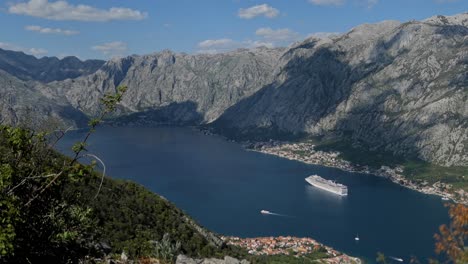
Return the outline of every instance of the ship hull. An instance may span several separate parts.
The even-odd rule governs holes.
[[[324,187],[326,186],[321,186],[321,185],[316,183],[313,181],[306,178],[305,180],[311,185],[313,186],[329,192],[336,194],[340,196],[347,196],[347,191],[346,193],[342,193],[338,190],[333,190],[335,189]]]

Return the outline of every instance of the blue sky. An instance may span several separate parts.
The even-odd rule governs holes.
[[[113,56],[123,56],[131,54],[145,54],[167,49],[186,53],[209,52],[220,52],[241,47],[272,46],[284,46],[313,34],[321,34],[346,32],[353,27],[363,23],[372,23],[384,20],[398,20],[403,22],[414,19],[419,20],[435,15],[452,15],[468,11],[468,0],[262,0],[104,0],[8,0],[0,2],[0,48],[19,50],[38,56],[62,56],[75,55],[82,59],[96,58],[107,59]]]

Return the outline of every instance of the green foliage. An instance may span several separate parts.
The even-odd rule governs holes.
[[[418,181],[426,181],[432,183],[439,181],[452,184],[456,188],[461,188],[468,192],[468,167],[457,166],[449,167],[444,167],[429,163],[421,161],[416,161],[408,161],[404,163],[404,174],[407,178]]]
[[[100,117],[92,122],[89,132],[83,141],[74,145],[73,150],[76,156],[70,160],[58,154],[51,148],[47,139],[51,137],[53,133],[35,132],[29,129],[14,127],[0,126],[0,233],[0,257],[11,262],[25,262],[49,260],[53,259],[57,262],[66,262],[88,253],[96,235],[91,210],[85,206],[79,206],[75,204],[76,197],[70,196],[65,199],[62,192],[68,184],[75,183],[85,178],[93,173],[93,166],[84,166],[77,163],[80,153],[85,151],[86,142],[95,127],[106,114],[115,109],[116,105],[122,98],[125,88],[119,89],[116,95],[105,95],[105,109]]]
[[[68,178],[61,175],[76,174],[76,166],[63,166],[67,160],[49,149],[43,134],[36,134],[32,131],[25,129],[6,127],[0,127],[0,177],[1,191],[0,198],[1,216],[0,255],[15,262],[24,262],[41,259],[53,258],[64,260],[83,250],[84,238],[77,233],[83,234],[82,225],[85,220],[82,216],[68,212],[73,209],[68,201],[64,201],[61,193],[64,185],[68,182]],[[67,252],[67,257],[63,259],[63,255],[62,251]]]
[[[82,181],[68,184],[64,191],[65,197],[79,197],[74,201],[82,207],[87,206],[91,208],[97,223],[96,227],[99,231],[99,240],[108,242],[112,248],[113,252],[118,253],[125,251],[130,257],[145,256],[150,256],[154,254],[154,245],[149,241],[161,241],[167,232],[175,245],[176,241],[181,242],[180,251],[184,254],[195,257],[224,256],[223,250],[215,247],[203,237],[184,219],[186,215],[171,203],[139,185],[129,181],[110,179],[105,176],[100,193],[95,197],[101,180],[99,174],[95,173],[91,176],[86,178]]]
[[[104,112],[108,113],[113,112],[116,108],[117,104],[121,101],[123,96],[127,89],[127,87],[125,86],[120,86],[115,93],[111,93],[104,95],[104,97],[100,99],[105,108]]]
[[[11,196],[7,196],[3,190],[6,190],[11,184],[12,174],[13,172],[11,168],[8,164],[2,164],[0,168],[0,190],[2,190],[0,198],[0,256],[4,256],[13,252],[14,247],[13,243],[15,236],[14,224],[18,221],[18,217],[19,213],[16,207],[17,198]]]
[[[86,150],[86,144],[83,142],[79,142],[75,143],[72,147],[72,151],[76,154]]]
[[[155,242],[154,248],[155,254],[153,255],[163,263],[173,263],[181,247],[181,245],[180,241],[177,241],[174,245],[172,242],[168,233],[164,234],[163,239],[160,241]]]
[[[327,151],[337,151],[341,152],[340,158],[347,160],[351,162],[356,165],[367,165],[373,168],[379,168],[383,165],[387,166],[391,166],[398,165],[404,163],[406,159],[400,156],[396,156],[389,152],[381,151],[373,151],[369,150],[369,146],[353,144],[348,140],[324,140],[315,138],[311,140],[317,144],[316,150]]]

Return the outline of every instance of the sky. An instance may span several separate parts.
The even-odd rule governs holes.
[[[76,56],[82,59],[106,59],[134,54],[147,54],[169,49],[177,52],[196,53],[211,53],[222,52],[238,48],[271,47],[286,46],[312,35],[319,36],[344,33],[356,26],[365,23],[373,23],[385,20],[397,20],[403,22],[411,20],[420,20],[436,15],[451,15],[468,12],[468,0],[71,0],[0,0],[0,48],[20,51],[40,57],[47,56]]]

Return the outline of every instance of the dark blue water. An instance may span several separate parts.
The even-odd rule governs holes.
[[[248,237],[287,235],[313,238],[325,244],[355,256],[363,257],[372,263],[379,251],[389,256],[396,256],[408,260],[413,254],[424,262],[433,255],[433,235],[441,224],[448,222],[447,211],[439,197],[426,195],[404,188],[378,177],[362,174],[345,172],[337,169],[305,164],[260,153],[243,150],[240,146],[214,136],[206,136],[189,128],[119,128],[101,127],[91,138],[90,152],[98,155],[106,163],[108,175],[117,178],[130,179],[169,199],[204,226],[219,234]],[[311,174],[317,174],[329,179],[334,179],[348,186],[349,197],[341,197],[315,188],[307,184],[304,178]],[[72,132],[61,142],[63,148],[82,138],[84,132]],[[259,214],[262,209],[290,216],[286,217]],[[358,243],[353,238],[358,234],[361,239]]]

